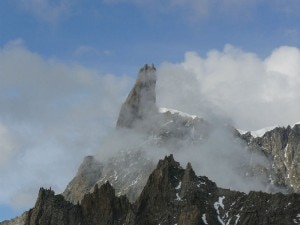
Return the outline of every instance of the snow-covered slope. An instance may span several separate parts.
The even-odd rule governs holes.
[[[201,118],[195,115],[191,115],[187,113],[183,112],[173,109],[172,109],[161,107],[160,109],[159,107],[159,112],[162,113],[170,113],[176,115],[176,114],[182,117],[193,118],[191,119],[199,118]]]
[[[238,129],[236,130],[238,130],[240,134],[246,134],[247,132],[251,132],[250,133],[254,138],[258,137],[262,137],[265,133],[275,129],[276,127],[280,127],[276,125],[277,126],[271,126],[263,128],[258,130],[252,131],[246,131]]]

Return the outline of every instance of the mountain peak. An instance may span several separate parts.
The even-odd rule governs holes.
[[[131,128],[135,126],[136,122],[143,120],[157,113],[158,111],[156,104],[156,94],[155,90],[156,84],[156,68],[152,63],[151,65],[145,64],[140,70],[135,83],[125,102],[123,104],[120,111],[119,116],[117,123],[117,127]]]

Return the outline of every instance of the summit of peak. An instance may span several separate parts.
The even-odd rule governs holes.
[[[156,69],[154,65],[155,64],[147,65],[149,64],[145,64],[139,71],[138,77],[137,78],[136,83],[154,83],[155,86],[156,80]]]
[[[151,65],[145,64],[140,70],[135,83],[126,100],[122,105],[117,123],[117,127],[133,128],[137,121],[143,120],[158,112],[156,104],[156,94],[155,90],[156,84],[156,70],[153,64]]]
[[[140,70],[140,72],[149,70],[149,71],[153,70],[156,71],[156,69],[154,65],[155,64],[149,64],[151,65],[145,64]]]

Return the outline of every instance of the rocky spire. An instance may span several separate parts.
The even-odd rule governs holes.
[[[117,123],[117,127],[121,127],[132,128],[138,120],[143,120],[154,114],[158,111],[156,105],[156,95],[155,91],[156,81],[156,69],[153,64],[151,65],[145,64],[140,70],[134,86],[128,96],[126,100],[123,104],[120,111],[119,116]]]

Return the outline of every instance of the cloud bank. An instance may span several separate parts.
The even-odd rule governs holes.
[[[93,152],[98,146],[103,136],[114,127],[120,106],[130,87],[131,78],[114,76],[109,74],[102,74],[76,64],[64,63],[54,59],[45,59],[39,55],[28,50],[19,39],[9,43],[0,49],[0,105],[0,151],[1,155],[0,164],[0,172],[2,192],[0,194],[0,204],[10,204],[16,207],[23,207],[27,209],[34,203],[39,186],[51,187],[58,192],[62,191],[74,175],[79,164],[84,156]]]
[[[199,56],[196,52],[187,52],[183,62],[174,64],[170,63],[165,63],[160,67],[158,77],[157,97],[159,105],[185,111],[208,118],[218,115],[233,122],[236,127],[248,130],[253,130],[272,125],[291,125],[300,120],[300,107],[298,103],[300,100],[300,93],[298,90],[300,83],[300,50],[294,47],[284,46],[275,49],[269,56],[264,59],[259,58],[256,54],[247,52],[230,45],[226,45],[223,51],[212,50],[204,57]]]

